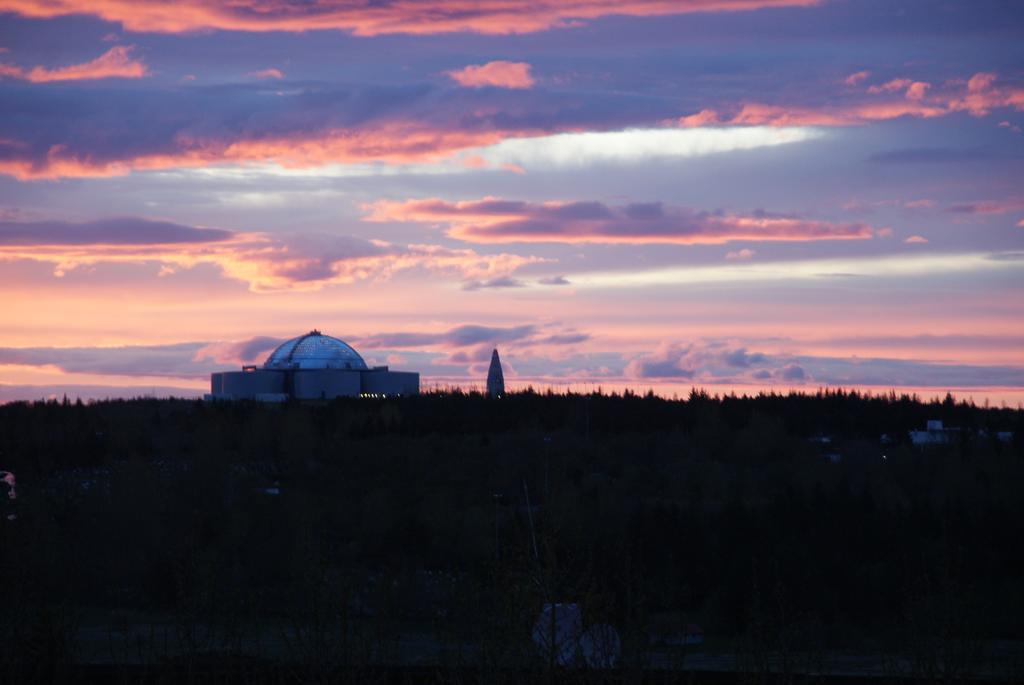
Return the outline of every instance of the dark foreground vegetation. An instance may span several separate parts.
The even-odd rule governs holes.
[[[966,678],[1024,679],[1024,411],[889,396],[869,397],[848,393],[716,399],[695,391],[685,402],[638,396],[554,396],[526,392],[495,400],[462,393],[280,405],[142,400],[87,404],[60,402],[0,405],[0,468],[16,477],[16,497],[0,500],[0,682],[42,682],[91,677],[132,682],[439,682],[625,682],[845,682],[852,674],[892,681],[949,682]],[[611,625],[621,640],[613,668],[565,668],[533,638],[544,605],[555,602],[577,604],[583,628]],[[947,444],[914,447],[907,434],[935,418],[957,428]]]

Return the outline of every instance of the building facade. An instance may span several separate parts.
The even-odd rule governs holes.
[[[270,401],[330,399],[338,397],[382,397],[411,395],[419,393],[419,373],[392,371],[386,366],[369,367],[362,358],[351,346],[340,340],[313,330],[308,334],[286,341],[273,352],[261,367],[245,366],[239,371],[211,373],[211,391],[207,398],[217,400],[257,400]]]

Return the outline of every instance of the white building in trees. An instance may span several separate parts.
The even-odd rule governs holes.
[[[358,353],[345,342],[314,330],[309,333],[284,342],[270,355],[262,366],[243,366],[241,371],[212,373],[210,399],[283,401],[289,399],[330,399],[343,396],[386,397],[418,394],[419,388],[419,373],[391,371],[387,366],[369,367]]]

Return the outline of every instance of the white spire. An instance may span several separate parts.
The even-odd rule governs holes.
[[[487,379],[487,393],[489,397],[496,398],[503,396],[505,393],[503,373],[497,349],[493,349]]]

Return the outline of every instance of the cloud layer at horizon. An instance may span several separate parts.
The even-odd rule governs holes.
[[[1024,368],[1002,365],[950,364],[880,357],[853,359],[825,356],[764,353],[718,341],[701,340],[684,343],[664,343],[647,352],[592,355],[579,352],[578,345],[590,339],[586,333],[557,334],[530,324],[501,328],[468,324],[438,332],[395,332],[361,340],[364,352],[374,362],[411,354],[421,361],[428,380],[432,374],[476,385],[485,372],[494,345],[516,346],[504,354],[504,365],[525,381],[546,378],[595,383],[623,378],[640,384],[670,382],[716,387],[729,386],[752,389],[766,384],[792,388],[869,387],[877,392],[890,388],[1000,387],[1018,391],[1024,390]],[[100,375],[114,379],[174,380],[187,383],[180,388],[201,387],[211,372],[242,364],[259,363],[284,340],[262,337],[239,341],[178,343],[169,345],[81,348],[0,348],[0,367],[55,368],[72,378]],[[550,354],[551,345],[567,348],[560,354]]]

